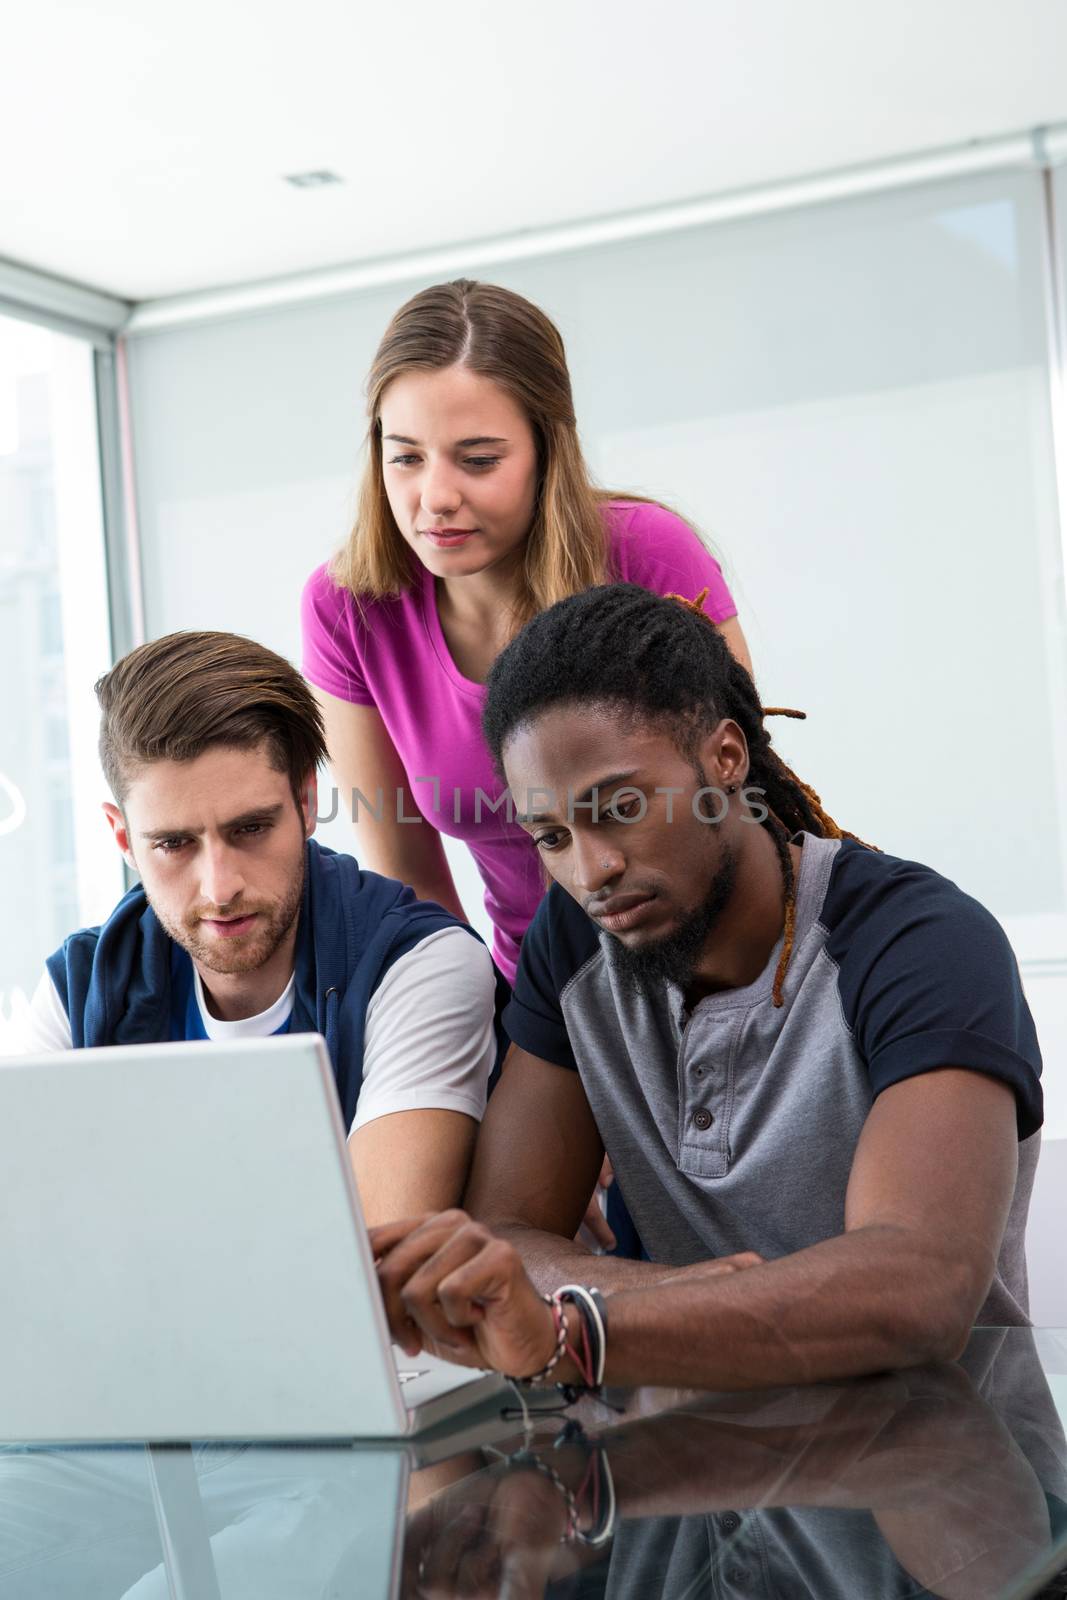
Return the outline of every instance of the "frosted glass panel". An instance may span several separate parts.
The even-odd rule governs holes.
[[[95,754],[99,712],[91,686],[110,661],[92,346],[6,316],[0,318],[0,681],[4,686],[0,723],[0,882],[6,914],[0,922],[0,1055],[17,1043],[17,1023],[49,955],[73,928],[105,917],[122,889],[121,862],[98,806],[107,793]]]
[[[946,872],[1000,915],[1026,961],[1067,956],[1067,892],[1062,818],[1067,817],[1067,651],[1050,419],[1040,177],[1023,172],[992,175],[480,271],[538,300],[558,321],[568,343],[585,446],[602,482],[660,496],[691,515],[720,554],[735,591],[765,700],[806,709],[808,723],[780,725],[775,740],[844,826],[895,853],[919,857]],[[299,584],[344,533],[363,424],[361,382],[378,336],[405,287],[139,338],[130,350],[149,627],[238,626],[296,657]]]

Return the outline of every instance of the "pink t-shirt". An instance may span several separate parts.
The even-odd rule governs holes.
[[[510,982],[514,979],[520,942],[544,893],[545,884],[536,848],[517,822],[507,818],[503,788],[493,770],[480,723],[486,688],[462,676],[451,656],[439,621],[433,575],[422,567],[418,584],[399,598],[356,605],[350,592],[334,585],[323,565],[308,580],[302,595],[303,672],[309,682],[341,700],[377,707],[400,757],[421,816],[440,831],[461,839],[469,846],[485,886],[485,906],[494,928],[493,957]],[[737,613],[718,563],[686,522],[662,506],[619,500],[603,507],[610,526],[610,560],[614,576],[661,594],[675,592],[692,597],[707,587],[706,614],[718,624]],[[373,791],[357,804],[377,808],[380,796]],[[380,801],[394,811],[397,797],[385,793]]]

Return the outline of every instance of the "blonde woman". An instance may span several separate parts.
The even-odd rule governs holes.
[[[303,595],[304,672],[322,707],[334,775],[358,828],[362,863],[464,917],[440,837],[445,832],[466,842],[483,880],[497,966],[513,981],[520,941],[546,888],[530,838],[509,813],[480,731],[485,679],[496,656],[531,617],[560,599],[605,581],[627,580],[659,593],[696,594],[738,658],[750,666],[735,607],[718,564],[687,523],[662,505],[594,487],[582,456],[563,341],[542,310],[504,287],[461,280],[423,290],[399,309],[385,333],[368,377],[369,455],[352,534],[331,563],[312,573]]]

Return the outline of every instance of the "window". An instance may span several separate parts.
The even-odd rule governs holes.
[[[0,724],[0,870],[6,914],[0,922],[0,1052],[15,1017],[38,981],[44,959],[74,927],[105,916],[122,888],[121,862],[98,810],[105,788],[96,755],[97,716],[92,683],[110,664],[107,593],[92,347],[88,342],[0,316],[0,681],[4,686]]]

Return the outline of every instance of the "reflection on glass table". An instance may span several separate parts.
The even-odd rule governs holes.
[[[449,1432],[411,1446],[230,1444],[35,1450],[29,1446],[0,1452],[0,1596],[7,1600],[115,1597],[185,1600],[380,1600],[404,1597],[676,1597],[810,1597],[814,1600],[1008,1600],[1067,1593],[1056,1573],[1067,1568],[1067,1450],[1056,1400],[1067,1380],[1067,1332],[981,1329],[959,1362],[841,1384],[715,1396],[647,1389],[535,1417],[524,1431],[520,1414],[468,1416]]]

